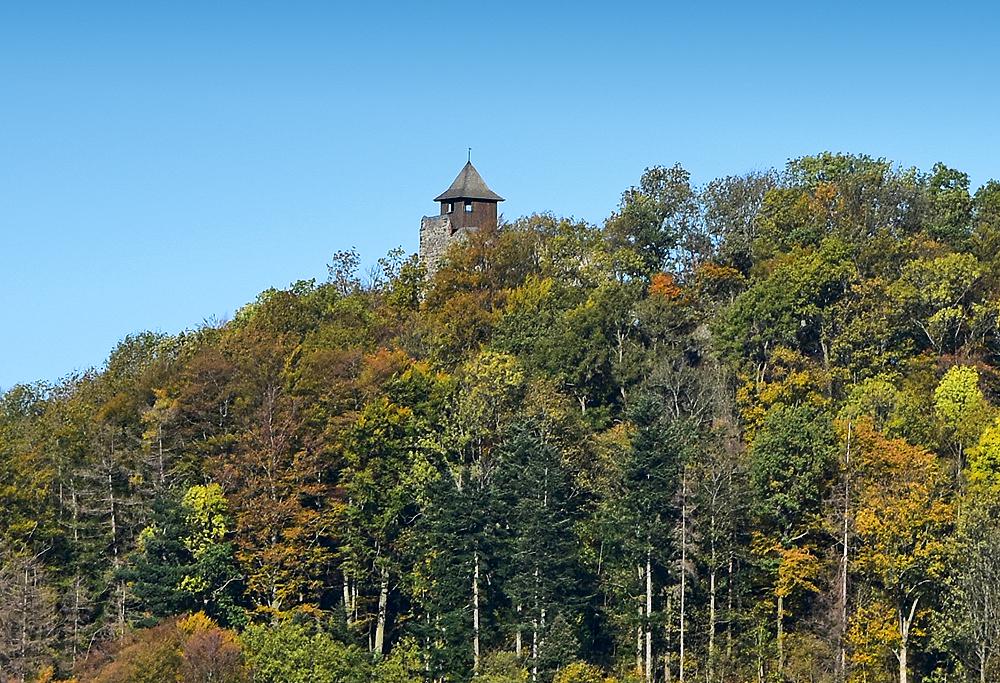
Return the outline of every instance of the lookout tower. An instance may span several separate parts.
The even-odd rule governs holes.
[[[498,221],[498,203],[505,200],[489,188],[470,160],[462,169],[449,188],[435,198],[440,205],[440,215],[421,219],[419,256],[429,275],[433,274],[448,247],[453,241],[463,239],[470,233],[481,228],[496,228]]]

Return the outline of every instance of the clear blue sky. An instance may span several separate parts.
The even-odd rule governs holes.
[[[121,336],[145,329],[173,332],[231,314],[263,289],[323,275],[330,253],[354,245],[368,263],[398,244],[415,251],[419,216],[436,211],[431,199],[448,185],[464,162],[467,146],[488,183],[509,200],[501,207],[508,218],[544,209],[600,222],[647,165],[680,161],[700,183],[719,175],[782,164],[791,157],[823,150],[863,152],[926,168],[939,159],[970,173],[975,185],[1000,174],[997,11],[991,3],[721,3],[371,2],[22,2],[0,2],[0,388],[98,365]]]

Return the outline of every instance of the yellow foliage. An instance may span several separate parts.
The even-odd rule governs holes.
[[[882,683],[892,680],[886,664],[890,649],[898,646],[899,632],[895,619],[893,608],[879,599],[858,605],[852,616],[847,635],[851,656],[850,683]]]
[[[821,406],[829,403],[828,395],[831,375],[801,354],[785,347],[777,347],[771,353],[767,369],[760,378],[752,379],[744,375],[736,393],[736,401],[746,427],[747,442],[752,441],[756,430],[762,422],[769,408],[776,404],[793,405],[800,403]]]
[[[200,631],[206,631],[218,628],[218,624],[204,613],[200,611],[199,612],[189,615],[180,619],[177,624],[178,629],[188,637]]]

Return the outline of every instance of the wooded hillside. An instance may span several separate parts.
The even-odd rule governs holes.
[[[1000,238],[1000,182],[971,191],[966,174],[939,164],[927,172],[864,156],[822,154],[790,161],[785,170],[722,178],[696,188],[681,166],[649,168],[602,227],[546,214],[525,217],[457,244],[432,279],[399,249],[363,275],[355,251],[335,253],[328,280],[266,291],[228,322],[172,335],[136,334],[119,343],[103,368],[48,385],[16,386],[0,399],[0,680],[157,681],[479,681],[944,682],[1000,680]]]

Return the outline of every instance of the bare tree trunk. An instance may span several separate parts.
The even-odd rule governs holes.
[[[374,645],[374,651],[379,654],[384,654],[384,650],[385,630],[387,618],[387,607],[389,591],[389,572],[387,567],[382,567],[380,577],[380,586],[378,607],[377,622]]]
[[[763,624],[758,624],[757,633],[757,669],[758,683],[764,683],[765,672],[764,657],[764,628]]]
[[[531,651],[532,667],[531,672],[533,681],[537,680],[538,666],[538,652],[539,640],[538,635],[539,627],[537,613],[533,616],[532,623],[532,642]]]
[[[784,611],[783,596],[779,595],[777,598],[777,639],[776,639],[778,654],[778,669],[779,679],[783,678],[784,664],[784,646],[783,617]]]
[[[350,583],[348,576],[344,572],[342,589],[343,597],[343,602],[346,624],[349,628],[352,624],[352,609]]]
[[[81,578],[79,574],[76,574],[74,580],[74,594],[73,617],[73,623],[72,628],[73,632],[72,653],[72,661],[74,668],[77,662],[79,642],[80,614],[81,605],[80,590],[80,586]]]
[[[908,615],[903,612],[904,605],[898,608],[898,616],[900,635],[900,644],[896,654],[899,664],[899,679],[900,683],[907,683],[908,679],[908,639],[912,624],[915,617],[919,601],[919,594],[911,603]]]
[[[521,621],[522,607],[519,603],[516,608],[517,614],[517,625],[515,637],[515,652],[518,658],[521,657],[523,647],[522,640],[522,632]]]
[[[540,577],[538,566],[534,571],[534,576],[533,595],[532,600],[533,604],[532,627],[532,642],[531,653],[532,665],[531,672],[533,681],[537,680],[538,670],[539,638],[539,631],[540,627],[539,620],[539,605],[538,594]]]
[[[734,563],[733,551],[730,549],[728,558],[727,579],[726,638],[727,642],[726,646],[727,656],[727,660],[731,660],[733,652],[733,633],[732,629],[733,601]]]
[[[672,645],[671,630],[672,618],[673,614],[672,591],[666,592],[665,607],[666,618],[665,621],[665,647],[666,651],[664,655],[664,675],[666,683],[671,683],[672,679],[671,652]]]
[[[682,477],[682,493],[681,544],[680,591],[679,630],[679,683],[685,683],[685,633],[686,625],[685,621],[686,597],[686,530],[687,520],[686,497],[687,492],[686,487],[687,482],[685,465]]]
[[[473,657],[474,655],[473,670],[474,674],[478,674],[480,666],[480,600],[479,589],[480,565],[478,551],[474,552],[474,568],[472,585],[473,599]]]
[[[714,678],[715,648],[716,612],[716,578],[717,572],[715,566],[715,557],[716,553],[714,540],[713,538],[711,550],[711,557],[712,567],[709,577],[709,613],[708,636],[708,661],[707,666],[708,680],[713,682]]]
[[[162,424],[158,424],[157,429],[158,455],[158,470],[159,482],[161,486],[165,484],[164,459],[162,432]]]
[[[645,573],[645,590],[646,594],[645,601],[645,670],[645,679],[648,683],[652,681],[653,668],[652,661],[652,625],[651,621],[652,605],[652,585],[651,562],[651,548],[647,545],[647,551]]]
[[[638,618],[636,630],[636,643],[635,658],[637,670],[643,670],[643,624],[644,606],[641,598],[638,604]],[[644,577],[643,567],[640,564],[637,568],[639,578],[641,582]]]

